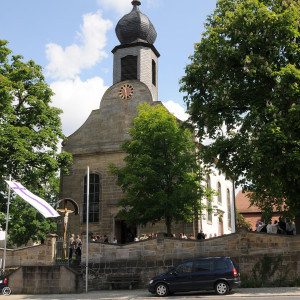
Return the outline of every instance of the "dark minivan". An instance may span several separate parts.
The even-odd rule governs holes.
[[[241,283],[240,276],[229,257],[212,257],[208,258],[198,258],[186,261],[173,268],[168,272],[155,277],[150,280],[148,289],[152,294],[156,294],[157,296],[162,297],[178,292],[184,292],[202,290],[214,290],[217,294],[222,295],[227,294],[232,288],[239,287]]]

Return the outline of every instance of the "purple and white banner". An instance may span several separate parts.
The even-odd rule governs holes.
[[[58,217],[60,216],[58,212],[48,203],[44,200],[37,196],[32,193],[19,183],[18,182],[6,181],[6,182],[12,190],[14,190],[16,194],[18,194],[21,198],[27,202],[39,211],[45,218],[54,217]]]

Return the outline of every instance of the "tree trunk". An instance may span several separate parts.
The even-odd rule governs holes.
[[[165,223],[167,228],[167,235],[170,237],[172,235],[171,230],[171,218],[170,217],[166,217]]]

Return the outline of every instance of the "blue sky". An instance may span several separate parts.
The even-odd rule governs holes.
[[[53,98],[53,105],[63,109],[62,121],[64,134],[70,135],[83,124],[92,110],[99,108],[101,98],[106,89],[112,85],[113,75],[113,57],[111,50],[119,44],[115,32],[115,27],[120,18],[132,9],[131,0],[0,0],[0,38],[9,41],[8,47],[16,54],[22,54],[26,60],[32,59],[43,67],[46,80],[56,94]],[[184,108],[183,95],[179,91],[179,80],[184,74],[184,68],[189,62],[188,58],[194,51],[194,43],[200,41],[207,15],[212,14],[216,4],[216,0],[141,0],[140,10],[148,16],[156,29],[158,36],[154,45],[161,55],[158,64],[158,78],[159,100],[165,103],[169,110],[176,114],[179,118],[184,119]]]

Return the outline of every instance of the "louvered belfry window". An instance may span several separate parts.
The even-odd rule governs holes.
[[[122,58],[121,61],[121,81],[128,80],[136,80],[137,78],[137,56],[128,55],[128,56]]]

